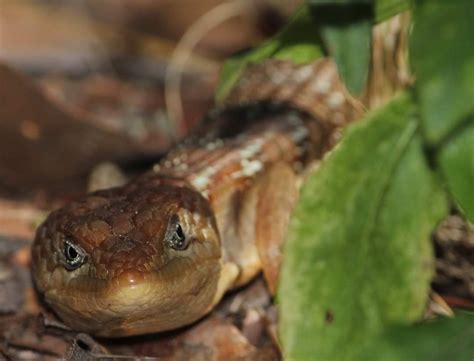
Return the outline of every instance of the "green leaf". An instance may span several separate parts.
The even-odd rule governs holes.
[[[245,54],[227,61],[224,66],[221,72],[220,81],[216,93],[216,97],[217,101],[222,101],[235,84],[247,64],[261,61],[268,58],[272,58],[290,60],[296,63],[312,62],[323,55],[322,49],[314,20],[309,11],[308,6],[303,6],[292,18],[287,25],[278,35],[254,49]]]
[[[360,347],[392,322],[409,323],[419,318],[425,308],[432,271],[432,252],[429,236],[438,221],[446,212],[446,200],[425,162],[410,98],[402,96],[348,129],[342,142],[322,163],[318,170],[303,187],[301,197],[290,226],[278,295],[280,303],[280,332],[284,353],[287,360],[326,360],[353,361]]]
[[[458,205],[461,210],[471,222],[474,222],[474,115],[470,123],[466,128],[462,129],[462,132],[449,141],[441,150],[439,156],[439,164],[450,191],[453,195]]]
[[[321,28],[321,34],[328,50],[330,56],[333,57],[338,67],[339,73],[350,91],[356,94],[361,93],[366,83],[368,75],[371,54],[372,18],[372,4],[346,0],[345,3],[334,6],[335,4],[313,5],[313,15],[319,21]]]
[[[438,320],[434,322],[425,324],[407,327],[400,326],[394,327],[371,342],[370,346],[365,349],[357,360],[366,361],[443,361],[447,360],[452,361],[469,361],[473,359],[474,355],[474,317],[465,315],[450,319]]]
[[[381,22],[385,20],[402,12],[409,10],[413,5],[413,0],[376,0],[375,5],[375,19],[377,23]]]
[[[360,94],[365,86],[368,75],[370,59],[371,30],[372,28],[370,20],[355,23],[343,28],[332,27],[322,28],[323,37],[327,43],[331,55],[337,63],[339,72],[349,91],[355,94]]]
[[[474,113],[474,45],[473,41],[474,27],[474,1],[418,1],[414,11],[414,30],[410,46],[411,60],[417,80],[416,88],[423,124],[424,133],[429,143],[436,144],[446,136],[470,114]]]

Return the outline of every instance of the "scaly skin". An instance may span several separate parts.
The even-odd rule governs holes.
[[[209,130],[199,132],[170,152],[154,169],[124,186],[90,194],[52,213],[39,229],[33,246],[33,274],[38,290],[43,293],[46,301],[66,324],[75,329],[102,336],[114,337],[170,330],[193,322],[208,313],[228,289],[248,282],[267,264],[276,264],[265,252],[265,237],[284,239],[284,226],[266,231],[273,222],[281,222],[291,210],[276,212],[272,200],[285,200],[286,187],[294,182],[312,159],[319,158],[335,143],[340,127],[358,116],[361,111],[340,84],[333,64],[325,60],[310,66],[289,67],[286,63],[266,65],[294,79],[294,91],[279,91],[281,84],[270,88],[272,73],[267,71],[266,87],[259,88],[253,83],[258,77],[250,77],[251,95],[259,101],[272,97],[280,102],[293,103],[294,107],[262,103],[214,112],[209,122]],[[245,84],[240,84],[229,98],[233,104],[246,102]],[[291,89],[292,81],[284,81],[285,89]],[[254,74],[262,75],[262,68],[257,68]],[[297,90],[306,89],[304,97]],[[294,106],[304,109],[299,112]]]

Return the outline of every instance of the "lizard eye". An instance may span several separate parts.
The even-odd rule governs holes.
[[[178,250],[184,250],[188,247],[189,243],[180,223],[176,220],[175,222],[171,222],[171,224],[166,237],[166,242],[167,246],[173,249]]]
[[[64,249],[65,265],[67,269],[72,271],[80,267],[84,263],[86,256],[84,250],[80,247],[66,240],[64,243]]]

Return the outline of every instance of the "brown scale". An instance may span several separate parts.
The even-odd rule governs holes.
[[[297,197],[301,175],[311,160],[319,158],[334,145],[343,126],[361,115],[363,109],[346,91],[338,78],[335,65],[324,59],[312,64],[296,66],[284,61],[269,61],[250,67],[229,96],[224,107],[211,112],[200,129],[174,149],[150,171],[122,187],[93,193],[52,213],[39,229],[33,247],[33,273],[38,289],[63,321],[76,329],[103,336],[120,336],[167,330],[189,324],[209,312],[227,290],[247,282],[262,270],[271,290],[275,289],[281,257],[280,252],[290,214]]]

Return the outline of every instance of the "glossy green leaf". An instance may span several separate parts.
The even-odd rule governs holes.
[[[441,149],[439,157],[439,163],[445,179],[451,193],[454,197],[461,210],[471,222],[474,222],[474,115],[470,124],[463,129],[460,133],[448,141],[448,143]]]
[[[348,129],[342,142],[324,161],[303,187],[301,198],[292,220],[287,241],[280,288],[278,294],[280,302],[280,333],[286,360],[328,360],[353,361],[361,347],[390,323],[409,323],[419,318],[425,308],[432,271],[432,253],[429,235],[446,210],[445,197],[426,165],[411,101],[407,96],[402,96]]]
[[[447,361],[471,361],[474,357],[474,316],[465,315],[450,319],[438,320],[424,324],[405,327],[401,326],[397,327],[393,327],[379,337],[375,338],[371,343],[355,361]]]
[[[278,35],[254,49],[241,56],[232,59],[226,62],[221,72],[220,81],[216,93],[216,100],[223,100],[239,78],[243,70],[247,64],[261,61],[268,58],[284,59],[291,60],[296,63],[303,63],[312,61],[322,56],[323,52],[317,32],[317,26],[307,6],[303,6],[293,17],[288,24]]]
[[[423,125],[424,132],[429,143],[436,144],[451,132],[470,114],[474,113],[474,44],[473,40],[474,28],[474,1],[418,1],[414,13],[414,27],[411,44],[411,61],[417,79],[416,88]]]

